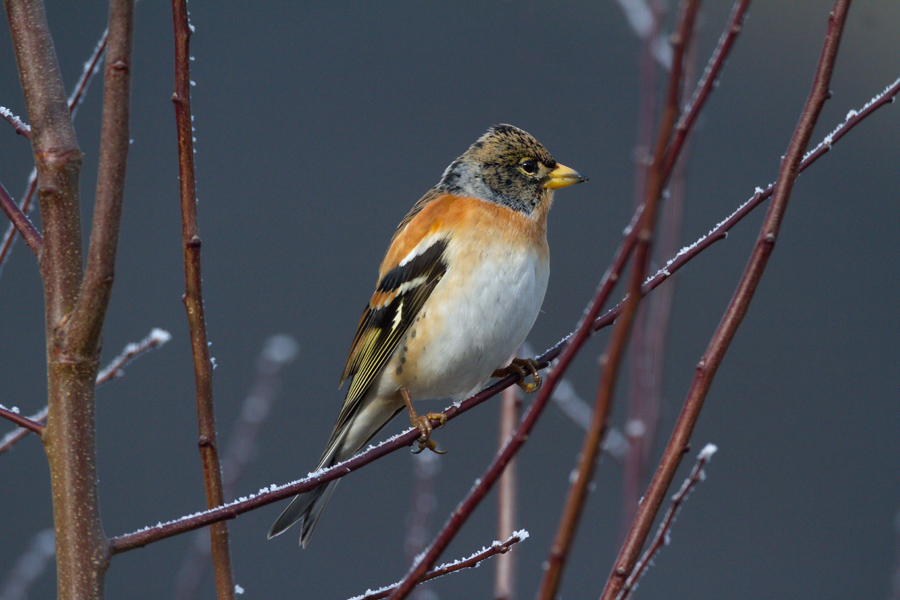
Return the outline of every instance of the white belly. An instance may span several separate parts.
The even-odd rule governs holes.
[[[380,383],[389,387],[396,385],[407,386],[413,399],[444,398],[462,399],[481,388],[489,379],[493,371],[505,365],[530,331],[539,312],[546,290],[549,273],[549,262],[534,253],[509,252],[507,247],[498,244],[487,249],[471,270],[465,271],[452,265],[427,301],[419,320],[410,328],[400,346],[406,352],[398,352],[387,366]],[[398,362],[400,356],[406,357],[402,365]]]

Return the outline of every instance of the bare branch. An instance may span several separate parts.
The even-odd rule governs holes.
[[[523,530],[514,533],[504,542],[495,541],[491,546],[480,551],[465,559],[443,564],[425,574],[421,580],[422,582],[437,578],[463,569],[477,567],[485,560],[493,556],[506,554],[514,544],[527,539],[528,533]],[[387,597],[400,583],[369,591],[365,594],[354,597],[348,600],[379,600]]]
[[[171,339],[171,334],[164,330],[158,328],[154,328],[147,337],[137,343],[133,343],[126,345],[121,354],[114,359],[104,368],[97,374],[96,386],[98,387],[112,380],[120,377],[124,375],[124,367],[137,357],[153,349],[159,348]]]
[[[638,555],[689,442],[691,434],[715,374],[744,316],[773,249],[790,194],[814,126],[828,95],[828,88],[849,5],[849,0],[837,0],[830,16],[824,44],[811,91],[783,159],[774,195],[750,258],[736,290],[698,366],[683,408],[661,462],[640,506],[634,523],[615,563],[602,595],[602,600],[611,600],[618,596],[627,578],[633,571]]]
[[[22,236],[28,246],[36,256],[40,256],[43,240],[41,235],[36,229],[30,220],[13,200],[3,185],[0,183],[0,206],[7,215],[15,228]]]
[[[512,459],[500,478],[498,486],[498,501],[497,538],[502,539],[509,537],[515,529],[517,508],[516,460]],[[499,451],[513,434],[518,423],[521,410],[522,399],[519,387],[512,386],[502,390],[499,426]],[[515,560],[511,554],[499,556],[495,564],[494,600],[512,600],[515,595]]]
[[[8,409],[0,405],[0,417],[3,417],[19,426],[39,434],[43,433],[45,426],[40,423],[31,420],[19,414],[18,409]]]
[[[98,345],[113,284],[130,138],[129,131],[130,89],[132,58],[134,0],[112,0],[109,7],[108,36],[104,74],[104,88],[97,184],[87,263],[79,295],[68,325],[67,341],[71,352],[90,355]]]
[[[208,509],[225,504],[217,440],[212,381],[212,364],[209,353],[202,289],[201,262],[201,241],[197,217],[195,176],[193,156],[193,135],[190,96],[190,54],[189,45],[193,27],[189,23],[186,0],[172,0],[175,47],[175,89],[172,99],[175,111],[177,133],[186,291],[183,298],[188,318],[194,364],[199,433],[199,443]],[[210,526],[210,541],[218,600],[232,600],[234,596],[234,582],[230,556],[228,528],[224,521]]]
[[[0,117],[3,117],[14,129],[16,133],[30,140],[31,136],[31,127],[25,123],[7,107],[0,106]]]
[[[701,451],[689,476],[684,482],[679,491],[673,496],[671,505],[661,523],[654,539],[645,553],[637,563],[633,572],[626,582],[619,597],[619,600],[626,600],[634,589],[637,582],[649,566],[654,557],[664,545],[668,545],[672,526],[676,515],[694,487],[705,478],[704,468],[718,448],[712,444],[707,444]]]

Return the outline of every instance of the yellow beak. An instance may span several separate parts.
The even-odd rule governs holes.
[[[548,180],[541,186],[546,189],[558,189],[589,180],[573,169],[558,163],[556,168],[548,174]]]

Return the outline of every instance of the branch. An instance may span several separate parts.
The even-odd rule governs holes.
[[[42,424],[22,416],[19,412],[17,408],[10,409],[0,406],[0,416],[1,416],[23,428],[27,429],[38,434],[42,434],[45,428]]]
[[[3,117],[14,129],[16,133],[30,140],[31,138],[31,127],[25,123],[7,107],[0,106],[0,117]]]
[[[495,541],[489,548],[485,548],[465,559],[443,564],[425,574],[420,582],[422,582],[437,578],[447,574],[467,568],[473,568],[479,566],[481,562],[493,556],[506,554],[513,545],[528,538],[529,534],[524,529],[513,533],[505,542]],[[371,590],[362,595],[354,597],[348,600],[379,600],[387,597],[400,583],[396,583],[376,590]]]
[[[36,229],[32,223],[10,196],[4,186],[0,183],[0,206],[9,218],[13,226],[22,236],[28,246],[36,256],[40,256],[43,240],[41,235]]]
[[[601,600],[611,600],[618,596],[627,578],[633,571],[638,555],[682,457],[688,447],[691,434],[715,374],[746,312],[773,249],[794,181],[817,119],[828,96],[828,88],[850,0],[838,0],[829,17],[828,29],[811,91],[782,162],[774,195],[750,258],[736,290],[698,366],[683,408],[657,471],[639,508],[633,525],[615,563],[602,595]]]
[[[693,488],[706,477],[704,469],[713,455],[719,449],[713,444],[707,444],[701,451],[689,476],[684,482],[679,491],[673,496],[671,505],[663,519],[652,543],[635,567],[634,571],[628,579],[619,596],[619,600],[626,600],[635,587],[637,582],[649,566],[654,557],[664,545],[669,545],[671,527],[677,514]]]
[[[104,87],[97,185],[86,269],[77,301],[68,324],[67,333],[69,351],[80,354],[92,354],[98,345],[113,284],[126,174],[128,149],[130,144],[129,127],[130,89],[132,58],[134,0],[112,0],[109,7],[108,38],[104,71]]]
[[[98,387],[112,380],[120,377],[124,375],[124,367],[139,356],[153,349],[159,348],[171,339],[171,334],[164,330],[158,328],[154,328],[147,337],[137,343],[133,343],[126,345],[121,354],[114,359],[104,368],[97,374],[96,386]]]
[[[97,368],[97,348],[70,348],[66,343],[67,320],[76,303],[83,276],[82,264],[79,183],[82,155],[77,143],[53,43],[42,0],[4,0],[27,112],[32,128],[31,140],[38,177],[43,243],[39,264],[44,291],[49,416],[47,426],[42,435],[48,460],[52,490],[54,526],[57,533],[57,587],[59,600],[102,597],[109,554],[100,520],[96,465],[94,384]]]
[[[497,529],[498,539],[503,539],[511,535],[515,529],[517,508],[516,501],[517,497],[516,466],[515,460],[511,460],[500,478],[498,486],[498,506]],[[513,434],[520,417],[522,398],[519,388],[511,386],[502,391],[501,398],[499,429],[499,451]],[[494,600],[512,600],[515,596],[515,561],[513,555],[502,555],[495,561]]]
[[[193,28],[188,21],[187,0],[172,0],[175,47],[175,78],[173,99],[177,131],[185,277],[186,290],[183,299],[187,313],[194,365],[200,450],[208,509],[225,504],[217,442],[212,383],[212,365],[209,354],[202,290],[201,261],[200,253],[201,245],[197,215],[192,121],[190,99],[190,56],[189,43]],[[222,521],[210,527],[210,541],[218,600],[231,600],[234,596],[234,582],[230,556],[228,528]]]

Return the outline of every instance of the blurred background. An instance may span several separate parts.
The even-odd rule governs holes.
[[[508,122],[530,131],[562,162],[591,177],[590,182],[558,193],[548,228],[553,270],[546,301],[528,342],[541,352],[573,329],[618,244],[632,211],[641,43],[616,2],[338,3],[191,2],[193,104],[204,283],[220,438],[227,441],[255,376],[257,358],[268,336],[283,332],[299,341],[300,357],[285,367],[270,417],[262,424],[254,461],[236,487],[238,495],[299,478],[314,467],[344,397],[336,387],[362,310],[374,286],[377,267],[396,224],[450,163],[493,123]],[[716,379],[693,439],[695,452],[710,441],[720,448],[676,523],[671,540],[642,581],[638,597],[711,599],[724,597],[897,598],[900,495],[900,375],[898,279],[891,266],[900,255],[900,112],[888,106],[858,127],[798,179],[771,265]],[[184,286],[174,124],[171,9],[168,2],[143,0],[136,9],[131,146],[117,277],[104,334],[104,364],[157,326],[172,333],[172,342],[130,365],[125,376],[98,391],[98,448],[102,514],[106,535],[119,535],[204,508],[192,369],[182,294]],[[810,86],[831,2],[756,2],[692,140],[682,239],[692,243],[774,178]],[[295,530],[267,543],[265,533],[284,505],[259,510],[229,522],[235,577],[248,597],[346,598],[401,579],[408,567],[407,540],[417,458],[402,450],[346,478],[334,495],[307,550],[299,549]],[[762,218],[764,206],[678,274],[664,373],[659,441],[665,442],[701,355],[740,276]],[[519,598],[535,594],[584,433],[552,405],[519,456],[519,525],[532,535],[514,548]],[[46,404],[42,292],[34,257],[19,240],[0,277],[0,376],[3,403],[30,414]],[[871,0],[853,4],[816,142],[900,75],[900,2]],[[39,531],[52,526],[48,471],[39,439],[32,435],[0,457],[0,584]],[[623,469],[616,461],[603,457],[561,591],[566,598],[598,597],[622,538]],[[434,437],[450,453],[439,458],[429,541],[497,451],[498,399],[450,423]],[[173,598],[176,575],[194,538],[188,534],[114,557],[107,584],[108,597]],[[50,1],[47,10],[66,84],[72,87],[107,23],[104,4]],[[89,223],[95,181],[102,82],[98,76],[75,123],[85,160],[82,182],[84,223]],[[16,198],[23,194],[32,159],[28,141],[0,122],[0,180]],[[423,598],[490,597],[492,563],[430,583]],[[450,546],[443,560],[466,556],[495,539],[496,505],[492,494]],[[592,403],[598,379],[597,359],[607,340],[607,329],[590,341],[569,373],[574,392]],[[7,26],[0,33],[0,103],[26,119]],[[728,18],[730,2],[704,4],[697,46],[701,69]],[[29,597],[51,597],[55,589],[52,565],[32,586]],[[622,427],[627,410],[621,393],[612,418]],[[399,417],[384,433],[395,434],[409,425]],[[214,596],[209,574],[198,595]]]

